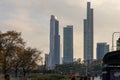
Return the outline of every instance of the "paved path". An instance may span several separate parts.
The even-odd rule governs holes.
[[[95,77],[94,80],[101,80],[100,77]]]

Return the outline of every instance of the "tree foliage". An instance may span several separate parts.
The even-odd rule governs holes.
[[[32,47],[26,48],[25,47],[25,43],[21,37],[21,33],[19,33],[15,31],[8,31],[4,33],[0,33],[0,66],[3,70],[3,73],[6,74],[12,72],[10,71],[14,71],[16,73],[16,77],[18,72],[18,71],[22,69],[22,70],[25,76],[25,72],[28,70],[30,70],[36,67],[37,65],[37,61],[40,62],[38,61],[42,61],[42,57],[40,56],[41,52],[35,48],[30,48]]]
[[[82,75],[86,75],[86,71],[87,69],[87,74],[93,76],[91,75],[101,74],[102,70],[102,65],[101,61],[95,60],[91,63],[90,63],[86,66],[84,62],[83,64],[80,58],[79,59],[78,57],[77,62],[66,64],[57,65],[56,67],[56,71],[60,73],[61,72],[65,74],[68,74],[72,72],[79,73],[79,75],[84,76]]]
[[[8,32],[0,34],[0,56],[1,54],[0,59],[0,63],[4,71],[4,73],[5,75],[7,71],[11,68],[12,64],[12,58],[13,60],[16,54],[17,50],[16,48],[24,47],[25,42],[24,44],[22,37],[21,39],[21,33],[17,33],[16,31],[8,31]]]

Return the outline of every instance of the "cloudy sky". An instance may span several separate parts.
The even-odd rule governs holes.
[[[63,31],[63,27],[70,24],[70,25],[74,25],[74,57],[77,58],[83,58],[83,19],[86,18],[86,6],[87,0],[0,0],[0,30],[3,32],[10,30],[15,30],[19,32],[22,32],[22,36],[25,41],[27,42],[27,46],[29,46],[37,48],[43,52],[43,56],[45,53],[49,53],[49,27],[50,21],[49,23],[50,17],[51,14],[56,15],[60,23],[60,27],[61,43],[61,55],[62,53],[62,45],[63,41],[62,37]],[[92,6],[94,9],[94,49],[97,49],[96,48],[96,43],[99,42],[106,42],[109,44],[113,43],[112,42],[111,40],[113,31],[114,32],[119,32],[120,26],[120,0],[88,0],[91,1]],[[111,49],[111,44],[110,47]],[[93,51],[96,52],[95,50]]]

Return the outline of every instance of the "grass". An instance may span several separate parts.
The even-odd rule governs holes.
[[[29,77],[33,80],[53,80],[54,77],[54,80],[58,80],[56,79],[61,80],[71,80],[70,77],[70,75],[66,75],[54,74],[44,74],[46,75],[38,74],[30,74]],[[0,74],[0,80],[4,80],[4,75],[2,74]],[[16,80],[14,78],[10,76],[10,80]],[[24,78],[20,78],[20,80],[26,80]],[[76,80],[79,80],[79,78],[76,78]]]

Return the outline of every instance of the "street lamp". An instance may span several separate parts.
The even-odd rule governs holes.
[[[93,60],[94,59],[87,59],[89,60],[84,60],[85,70],[85,75],[88,76],[89,68],[89,66]]]
[[[88,67],[87,60],[83,60],[84,64],[84,68],[85,74],[86,77],[88,73],[87,73],[88,71]]]
[[[114,35],[117,33],[119,33],[120,35],[120,32],[115,32],[112,34],[112,46],[111,50],[114,51]]]

